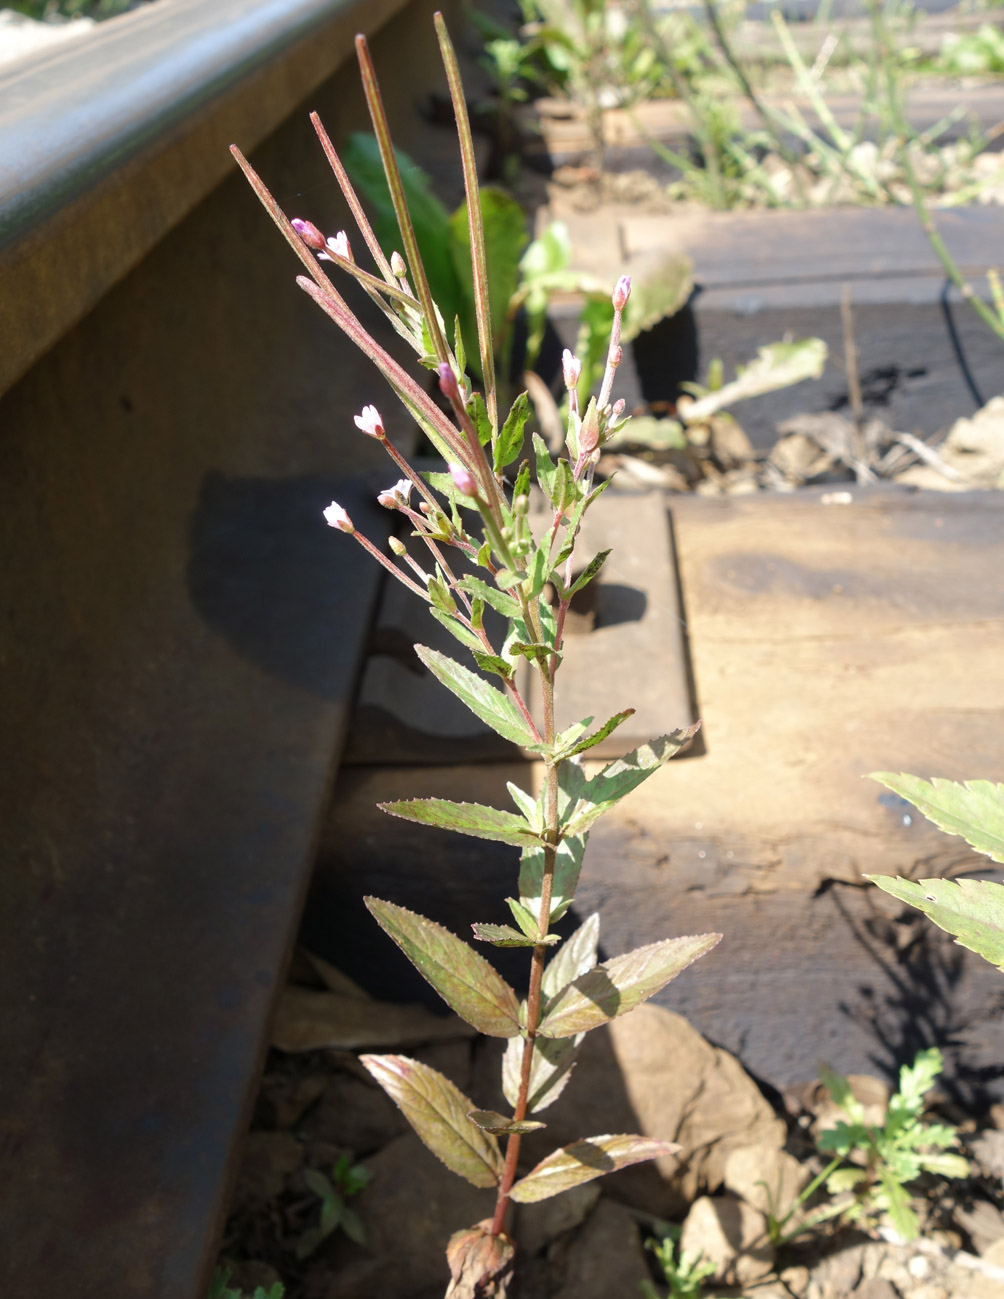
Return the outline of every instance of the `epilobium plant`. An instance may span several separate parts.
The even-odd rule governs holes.
[[[435,22],[454,103],[465,179],[483,394],[473,390],[458,329],[451,347],[419,254],[366,41],[356,38],[362,78],[401,234],[403,251],[382,249],[329,138],[315,115],[312,120],[375,266],[375,274],[359,266],[344,231],[328,238],[309,220],[289,220],[236,147],[233,152],[258,194],[309,273],[297,282],[373,362],[448,464],[445,472],[418,474],[389,440],[377,408],[369,404],[354,420],[361,432],[382,442],[401,477],[378,498],[405,521],[425,557],[421,564],[396,536],[389,539],[390,556],[357,529],[343,507],[334,501],[324,513],[329,525],[351,537],[419,598],[472,656],[475,671],[438,651],[416,645],[421,661],[488,726],[543,763],[539,797],[508,785],[515,811],[432,798],[385,804],[384,810],[406,819],[512,845],[522,855],[514,897],[505,899],[514,924],[474,923],[474,937],[488,946],[525,947],[530,957],[528,991],[522,999],[483,955],[441,926],[389,901],[366,899],[374,918],[455,1012],[485,1034],[508,1040],[501,1076],[511,1115],[479,1110],[448,1079],[424,1064],[399,1055],[365,1055],[362,1060],[436,1156],[475,1186],[497,1188],[494,1216],[452,1236],[447,1251],[454,1299],[502,1296],[512,1270],[514,1244],[505,1230],[510,1202],[535,1202],[619,1168],[676,1150],[668,1143],[630,1134],[592,1136],[556,1151],[519,1177],[520,1142],[567,1082],[581,1037],[648,999],[721,939],[717,933],[667,939],[597,965],[598,918],[593,916],[562,944],[552,929],[573,901],[589,829],[597,818],[664,764],[692,736],[695,726],[652,741],[598,770],[586,770],[581,758],[632,714],[630,708],[595,726],[589,717],[559,733],[555,724],[554,699],[569,601],[601,570],[605,552],[582,563],[577,545],[582,517],[604,489],[592,482],[599,449],[621,423],[622,402],[611,403],[612,382],[621,357],[619,332],[631,282],[619,279],[612,296],[613,324],[600,393],[582,406],[577,396],[578,360],[566,353],[564,371],[569,393],[565,457],[553,461],[538,433],[532,437],[535,479],[544,502],[541,524],[531,524],[531,463],[521,457],[529,408],[523,393],[506,414],[498,410],[480,197],[468,120],[455,55],[440,14]],[[437,379],[450,411],[446,414],[363,327],[327,275],[322,260],[355,277]],[[538,676],[541,718],[532,714],[516,670],[526,662]],[[505,635],[490,635],[487,609],[502,617]]]

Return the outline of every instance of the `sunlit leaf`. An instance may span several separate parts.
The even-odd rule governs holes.
[[[597,962],[599,927],[599,913],[594,913],[564,942],[560,950],[546,966],[542,980],[541,989],[545,1004],[571,982],[594,967]]]
[[[471,803],[459,803],[436,798],[397,801],[377,805],[384,811],[399,818],[413,822],[520,847],[524,847],[539,842],[539,835],[532,830],[524,818],[513,813],[487,806]]]
[[[573,728],[565,732],[560,738],[564,740],[567,747],[562,747],[555,756],[555,760],[564,760],[586,751],[602,742],[627,719],[635,714],[635,709],[630,708],[616,714],[606,722],[596,731],[582,738],[575,736],[570,741],[566,738]]]
[[[538,483],[549,502],[552,498],[557,470],[551,459],[546,446],[539,434],[535,431],[532,436]]]
[[[511,619],[518,618],[521,613],[521,606],[515,598],[473,576],[468,576],[461,579],[458,583],[458,588],[463,590],[472,596],[479,598],[504,616]]]
[[[483,642],[470,630],[454,618],[431,606],[429,611],[435,619],[443,625],[457,640],[474,653],[479,653],[483,651]]]
[[[478,668],[482,671],[492,673],[501,677],[507,681],[513,677],[513,665],[502,657],[484,652],[479,643],[479,647],[471,651]]]
[[[474,392],[466,405],[467,412],[477,432],[479,442],[483,445],[487,445],[491,441],[492,429],[484,399],[479,392]]]
[[[808,338],[789,342],[779,342],[759,348],[757,358],[739,370],[738,378],[679,410],[686,424],[705,421],[720,410],[742,400],[790,386],[810,378],[817,379],[822,375],[827,357],[827,344],[820,338]]]
[[[543,828],[543,814],[539,800],[524,791],[512,782],[507,782],[507,789],[514,802],[533,831],[540,833]]]
[[[927,781],[913,775],[878,772],[871,777],[911,803],[936,825],[948,833],[960,836],[977,852],[988,855],[994,861],[1004,863],[1004,785],[982,780],[959,783],[939,778]]]
[[[547,1157],[512,1187],[511,1198],[520,1203],[537,1202],[609,1173],[640,1162],[676,1153],[682,1148],[677,1144],[637,1135],[607,1135],[577,1141]]]
[[[510,302],[517,288],[519,261],[528,240],[525,215],[519,203],[498,187],[484,186],[480,190],[480,202],[484,236],[492,335],[495,348],[499,348]],[[474,296],[470,252],[470,232],[466,205],[461,205],[450,217],[450,248],[455,270],[465,296],[466,318],[474,319]],[[472,358],[477,355],[477,349],[468,337],[468,354]]]
[[[712,949],[721,939],[721,934],[710,933],[664,940],[641,948],[603,963],[576,979],[553,997],[539,1026],[539,1034],[549,1037],[565,1037],[595,1028],[627,1012],[651,997],[694,961]]]
[[[494,454],[494,469],[498,473],[518,458],[523,446],[525,426],[529,415],[529,401],[527,392],[523,392],[516,399],[503,425],[496,443]]]
[[[564,837],[557,846],[549,921],[558,921],[569,907],[574,897],[578,882],[587,834]],[[519,877],[520,902],[534,917],[539,917],[541,893],[545,866],[545,849],[542,844],[523,849]]]
[[[529,937],[535,938],[539,933],[539,923],[532,913],[520,902],[511,898],[505,898],[506,902],[522,932]]]
[[[700,726],[698,722],[688,727],[647,743],[609,764],[596,775],[587,780],[583,779],[577,797],[563,814],[561,822],[566,834],[573,835],[580,834],[617,802],[639,785],[679,751],[696,733]]]
[[[400,1055],[362,1055],[360,1061],[389,1096],[393,1099],[424,1144],[450,1169],[478,1187],[497,1186],[504,1165],[496,1139],[478,1127],[468,1116],[474,1106],[453,1083],[429,1066]]]
[[[545,1109],[559,1097],[569,1079],[576,1060],[577,1050],[583,1035],[568,1039],[551,1039],[538,1037],[534,1043],[528,1094],[527,1112],[534,1113]],[[517,1103],[520,1087],[524,1042],[523,1038],[511,1038],[507,1044],[502,1063],[502,1084],[505,1097],[514,1108]]]
[[[959,944],[975,952],[1004,972],[1004,886],[990,881],[933,879],[914,881],[901,878],[872,875],[866,878],[897,899],[919,909],[941,928],[954,936]]]
[[[416,644],[416,652],[421,660],[445,686],[449,689],[479,718],[504,738],[520,745],[532,743],[533,738],[526,721],[508,695],[497,690],[468,669],[438,651]]]
[[[457,1013],[481,1032],[491,1036],[510,1037],[519,1032],[519,1003],[514,991],[485,958],[443,927],[400,906],[368,896],[364,902],[378,922],[425,978]]]
[[[477,1110],[471,1112],[469,1116],[479,1128],[494,1135],[506,1135],[514,1133],[524,1134],[544,1128],[545,1124],[539,1121],[525,1120],[517,1121],[494,1111],[483,1111]]]
[[[504,948],[519,947],[532,947],[540,945],[554,945],[561,941],[557,935],[550,934],[541,939],[535,936],[531,937],[509,926],[478,922],[471,925],[476,939]]]

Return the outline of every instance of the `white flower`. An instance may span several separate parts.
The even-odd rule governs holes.
[[[353,533],[355,529],[345,509],[336,502],[332,502],[322,513],[328,525],[348,533]]]
[[[353,417],[357,427],[369,436],[380,438],[384,438],[384,428],[381,416],[375,406],[369,405],[364,407],[361,415]]]
[[[567,347],[562,354],[562,365],[564,382],[567,389],[571,389],[577,386],[581,373],[581,362]]]
[[[330,253],[347,260],[352,261],[351,251],[346,232],[343,230],[326,240],[326,246]],[[319,260],[332,260],[325,251],[319,254]]]
[[[391,509],[399,508],[408,504],[413,485],[409,478],[401,478],[392,487],[380,493],[377,498],[378,503],[386,508]]]

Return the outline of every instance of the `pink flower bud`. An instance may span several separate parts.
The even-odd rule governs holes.
[[[630,276],[621,276],[618,280],[613,291],[612,300],[615,310],[622,311],[626,304],[630,295],[631,287],[631,280]]]
[[[609,361],[612,367],[618,367],[621,363],[623,359],[623,348],[618,344],[610,350]]]
[[[596,449],[599,442],[599,424],[598,415],[595,404],[591,402],[579,430],[579,445],[580,453],[584,456],[590,456]]]
[[[454,484],[458,491],[465,496],[472,497],[477,496],[477,485],[473,476],[466,467],[456,463],[449,463],[449,471]]]
[[[354,417],[354,422],[358,428],[369,436],[381,439],[385,438],[385,433],[382,419],[375,406],[369,405],[364,407],[361,415]]]
[[[333,501],[322,513],[329,526],[351,534],[356,531],[345,509]]]
[[[581,361],[566,348],[562,354],[562,365],[564,382],[567,389],[571,389],[577,386],[581,373]]]
[[[621,398],[614,402],[611,411],[611,418],[614,420],[618,420],[623,413],[625,408],[625,399]]]
[[[352,261],[352,253],[345,230],[339,232],[334,236],[328,238],[325,247],[329,251],[320,253],[320,260],[331,260],[327,253],[332,253],[346,260]]]
[[[318,227],[309,221],[295,218],[290,223],[310,249],[321,252],[325,247],[325,239]]]
[[[450,401],[459,400],[459,388],[457,378],[449,362],[442,362],[438,368],[440,390]]]
[[[402,256],[399,252],[395,251],[391,253],[390,262],[390,267],[393,275],[399,278],[405,277],[408,272],[407,266]]]
[[[409,478],[401,478],[390,488],[380,493],[377,498],[378,503],[387,509],[396,509],[408,504],[413,485]]]

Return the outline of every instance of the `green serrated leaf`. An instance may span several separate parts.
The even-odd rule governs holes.
[[[468,576],[458,581],[458,587],[473,597],[479,598],[507,618],[511,619],[518,618],[521,612],[521,608],[517,600],[476,577]]]
[[[546,498],[551,502],[557,470],[549,455],[546,445],[538,433],[534,432],[532,437],[536,466],[537,480]]]
[[[461,803],[435,798],[397,801],[378,805],[384,812],[408,821],[521,847],[540,842],[539,834],[531,829],[523,817],[504,810],[473,803]]]
[[[494,1187],[502,1174],[503,1162],[497,1141],[489,1134],[482,1131],[468,1116],[475,1107],[451,1081],[430,1067],[401,1055],[362,1055],[359,1060],[397,1105],[422,1141],[447,1167],[478,1187]]]
[[[622,798],[633,790],[678,752],[696,733],[700,726],[699,722],[643,745],[606,766],[598,774],[582,784],[580,795],[562,818],[562,825],[566,834],[573,835],[581,833]]]
[[[721,939],[721,934],[709,933],[665,940],[641,948],[603,963],[573,981],[552,998],[537,1030],[545,1037],[566,1037],[598,1027],[630,1011],[657,992],[694,961],[712,949]]]
[[[557,847],[553,882],[550,921],[555,922],[563,916],[574,898],[580,872],[587,836],[583,834],[562,838]],[[519,878],[520,903],[532,914],[539,915],[540,903],[545,861],[545,851],[542,845],[523,849]]]
[[[514,991],[489,962],[445,928],[402,907],[368,896],[364,902],[380,925],[439,994],[461,1017],[488,1036],[510,1037],[520,1033],[519,1003]]]
[[[555,753],[554,761],[561,761],[575,756],[599,744],[604,740],[626,720],[634,714],[635,710],[631,708],[616,714],[606,722],[596,731],[581,739],[575,737],[569,746],[560,749]]]
[[[581,500],[582,492],[578,485],[575,481],[573,471],[567,460],[561,458],[557,464],[551,500],[555,510],[564,514]]]
[[[912,803],[926,817],[944,831],[962,837],[976,851],[987,855],[994,861],[1004,863],[1004,785],[982,780],[960,783],[938,778],[927,781],[913,775],[877,772],[870,777]]]
[[[458,641],[473,652],[483,652],[483,643],[476,635],[456,619],[434,607],[429,607],[429,613],[453,635]]]
[[[445,686],[449,689],[479,718],[504,738],[519,745],[533,744],[533,736],[526,721],[508,696],[497,690],[472,672],[442,653],[417,644],[416,652],[421,660]]]
[[[913,1117],[919,1117],[924,1108],[924,1098],[944,1068],[943,1055],[938,1047],[930,1047],[919,1051],[911,1064],[904,1065],[900,1068],[898,1093],[890,1100],[890,1111],[895,1106],[897,1111],[906,1113]]]
[[[542,591],[548,579],[548,558],[546,552],[542,548],[534,550],[527,567],[526,585],[523,590],[529,599],[536,599]]]
[[[472,925],[475,937],[492,945],[505,948],[522,947],[534,947],[542,944],[552,945],[560,941],[557,935],[549,935],[542,939],[538,937],[530,937],[509,926],[477,922]]]
[[[513,801],[531,828],[537,835],[543,831],[543,812],[539,800],[524,791],[512,782],[507,782],[507,789]]]
[[[483,397],[479,392],[474,392],[466,405],[466,411],[474,426],[480,443],[484,446],[491,442],[492,429]]]
[[[566,986],[596,966],[597,961],[599,926],[599,914],[594,913],[566,940],[561,949],[547,965],[542,978],[541,989],[545,1013],[549,1001]]]
[[[527,495],[530,487],[530,467],[529,460],[524,460],[521,464],[516,477],[513,488],[512,499],[515,500],[519,497]]]
[[[435,578],[430,578],[427,584],[427,587],[433,607],[448,615],[455,614],[457,606],[452,594],[446,586]]]
[[[738,370],[738,377],[714,392],[708,393],[681,412],[687,424],[705,421],[718,411],[739,401],[790,386],[810,378],[817,379],[822,375],[827,356],[827,344],[818,337],[786,342],[780,342],[760,347],[756,359]]]
[[[606,1174],[636,1163],[676,1153],[681,1149],[679,1145],[642,1136],[626,1135],[593,1137],[575,1142],[545,1158],[528,1174],[514,1184],[510,1198],[521,1203],[537,1202]]]
[[[554,649],[549,645],[537,642],[529,643],[518,640],[508,641],[506,646],[507,652],[538,662],[547,662],[555,653]],[[559,662],[562,657],[559,653]]]
[[[529,415],[529,401],[527,392],[523,392],[516,398],[504,423],[494,450],[494,469],[498,473],[516,460],[522,450],[525,426]]]
[[[905,1241],[913,1241],[919,1233],[919,1223],[916,1215],[910,1205],[910,1196],[906,1190],[887,1168],[879,1168],[879,1178],[885,1197],[890,1220],[898,1235]]]
[[[511,680],[513,673],[512,664],[505,659],[497,655],[490,654],[479,648],[471,651],[479,669],[495,674],[506,680]]]
[[[511,898],[505,898],[506,902],[522,932],[536,941],[539,931],[539,925],[535,916],[520,902]]]
[[[477,1110],[471,1112],[469,1116],[479,1128],[494,1135],[524,1134],[544,1128],[547,1124],[537,1121],[526,1120],[518,1121],[507,1117],[495,1111]]]
[[[583,588],[596,577],[611,552],[610,549],[597,553],[580,575],[567,590],[566,595],[571,596]]]
[[[1004,886],[990,881],[934,879],[912,881],[896,877],[870,875],[865,877],[895,898],[920,910],[939,927],[953,935],[959,944],[978,954],[1004,972]]]
[[[527,1112],[533,1113],[540,1112],[558,1099],[568,1082],[575,1064],[578,1047],[583,1035],[570,1039],[548,1039],[538,1037],[534,1042],[528,1093]],[[524,1040],[520,1038],[511,1038],[507,1044],[503,1058],[502,1071],[502,1083],[504,1095],[511,1105],[516,1105],[520,1088]]]

